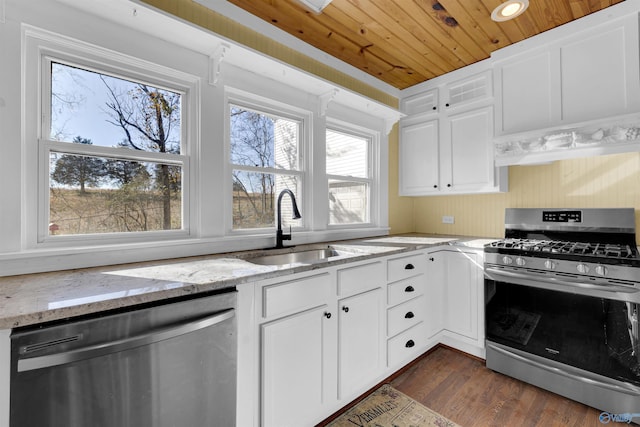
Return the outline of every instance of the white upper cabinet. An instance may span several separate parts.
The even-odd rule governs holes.
[[[446,190],[468,193],[481,192],[494,192],[498,188],[497,181],[499,173],[495,172],[493,160],[493,106],[488,106],[449,116],[446,122],[447,127],[444,133],[444,140],[450,142],[446,148],[450,151],[450,155],[445,155],[449,162],[442,161]]]
[[[437,192],[439,187],[439,121],[435,119],[401,127],[399,145],[400,166],[399,171],[400,194],[405,196],[420,195],[432,192]]]
[[[399,175],[400,195],[407,196],[484,193],[507,191],[506,170],[499,170],[494,167],[493,142],[493,93],[491,72],[484,65],[484,70],[479,72],[473,67],[435,79],[436,87],[409,96],[403,104],[403,112],[410,113],[409,106],[418,99],[431,98],[435,92],[441,94],[436,109],[421,108],[419,112],[402,119],[400,130],[399,155]]]
[[[558,46],[559,53],[561,88],[561,122],[566,123],[573,123],[639,111],[640,104],[640,74],[638,68],[639,49],[638,42],[638,16],[613,22],[570,39]]]
[[[525,44],[515,51],[515,46],[505,49],[506,54],[499,51],[493,55],[496,92],[496,136],[508,135],[537,130],[543,130],[632,113],[640,111],[640,87],[638,15],[633,14],[595,26],[587,26],[546,43],[544,39],[535,45]]]
[[[490,69],[446,84],[443,91],[443,98],[441,102],[445,109],[450,110],[469,104],[475,101],[480,101],[489,99],[493,96],[492,81],[492,75]]]
[[[549,51],[545,50],[516,57],[495,67],[496,84],[497,112],[496,129],[498,134],[504,134],[549,127],[553,123],[554,97],[554,90],[557,94],[557,81],[552,80],[552,57]]]
[[[438,98],[438,89],[436,88],[401,99],[400,104],[400,108],[403,113],[407,115],[426,114],[437,112],[439,99]]]

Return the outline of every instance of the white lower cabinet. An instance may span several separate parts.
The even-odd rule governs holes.
[[[381,287],[368,292],[340,300],[338,310],[338,334],[339,400],[355,394],[380,374],[384,366],[384,354],[383,315],[383,293]]]
[[[333,320],[326,317],[328,306],[321,306],[316,308],[267,323],[261,326],[262,356],[262,413],[264,426],[294,427],[308,424],[304,420],[314,420],[321,416],[327,388],[324,365],[327,358],[331,357],[331,341],[333,337],[327,324]]]
[[[259,374],[260,406],[259,425],[263,427],[290,427],[313,426],[354,399],[386,376],[385,339],[386,322],[383,286],[385,285],[386,268],[383,260],[341,268],[327,268],[282,282],[271,280],[255,284],[257,336],[256,357]]]
[[[418,252],[388,259],[387,264],[388,268],[387,303],[387,365],[393,372],[423,353],[436,343],[429,340],[427,335],[427,280],[426,276],[428,260],[424,252]]]
[[[479,357],[484,357],[484,279],[482,267],[482,254],[472,250],[442,250],[429,253],[429,259],[433,259],[429,276],[436,286],[440,286],[441,292],[432,302],[432,308],[442,307],[442,309],[433,311],[434,315],[441,316],[440,320],[442,328],[438,341]]]
[[[322,271],[315,274],[298,276],[288,280],[270,280],[258,284],[255,290],[259,323],[258,328],[260,389],[261,427],[297,427],[303,425],[311,425],[324,414],[327,403],[331,398],[331,377],[327,371],[335,370],[335,365],[330,364],[336,353],[336,329],[335,292],[335,275],[328,271]]]
[[[425,323],[421,322],[413,327],[393,337],[388,340],[388,365],[396,370],[426,351],[429,347],[429,342],[426,337],[424,329]]]
[[[317,424],[438,343],[443,343],[480,357],[484,357],[484,339],[482,254],[448,246],[437,250],[418,251],[335,267],[329,267],[277,279],[270,279],[253,284],[252,292],[241,291],[240,324],[252,332],[239,331],[240,387],[239,401],[254,407],[253,416],[241,416],[242,425],[257,427],[303,427]],[[245,311],[244,304],[252,307]]]
[[[439,257],[435,257],[432,253],[427,254],[428,263],[427,270],[428,280],[426,284],[426,323],[425,327],[428,339],[435,339],[437,335],[441,333],[444,328],[445,312],[445,308],[444,304],[445,300],[444,294],[446,285],[444,281],[444,276],[442,272],[442,264],[443,260]]]

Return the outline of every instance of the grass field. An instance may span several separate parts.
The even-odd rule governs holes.
[[[163,230],[163,198],[159,191],[127,191],[123,189],[88,189],[83,193],[74,189],[50,189],[50,233],[57,235],[104,233]],[[176,193],[171,199],[171,229],[182,229],[182,210],[180,193]]]
[[[163,203],[162,196],[159,191],[128,192],[124,189],[86,189],[83,194],[77,189],[52,188],[50,192],[50,235],[68,235],[163,230]],[[257,194],[248,196],[236,191],[233,198],[233,228],[263,228],[274,227],[275,223],[273,196],[263,200],[262,195]],[[182,229],[182,210],[180,193],[175,193],[171,200],[171,229]],[[285,212],[283,222],[287,224],[291,213]]]

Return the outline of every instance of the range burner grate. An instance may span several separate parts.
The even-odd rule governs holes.
[[[489,246],[498,249],[507,249],[516,251],[555,254],[584,255],[602,257],[616,259],[633,258],[637,257],[636,248],[625,244],[615,244],[593,243],[546,240],[522,239],[507,239],[491,243]]]

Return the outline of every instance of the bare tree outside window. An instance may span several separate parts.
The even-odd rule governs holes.
[[[65,153],[64,145],[50,153],[50,180],[49,200],[50,234],[82,234],[182,229],[182,166],[161,161],[136,160],[137,153],[152,152],[166,154],[168,159],[181,151],[181,94],[141,83],[126,80],[72,66],[53,62],[51,66],[51,122],[50,137],[52,141],[77,143],[87,147],[83,153]],[[122,158],[99,155],[94,147],[113,147],[123,150]],[[78,135],[70,142],[68,134]]]
[[[109,110],[110,123],[121,128],[125,135],[124,142],[134,149],[146,151],[156,151],[162,153],[180,153],[179,141],[172,140],[172,128],[180,125],[180,94],[165,91],[140,84],[126,91],[118,91],[106,76],[100,76],[110,93],[110,99],[106,104]],[[156,182],[162,194],[163,218],[163,229],[167,230],[171,229],[171,215],[172,181],[171,170],[167,164],[161,164],[156,167]]]
[[[233,105],[230,105],[230,160],[233,166],[232,174],[233,184],[233,228],[240,229],[273,227],[275,223],[275,197],[282,189],[289,188],[299,197],[299,157],[298,152],[300,125],[297,121],[268,114]],[[296,226],[300,224],[299,220],[288,220],[293,216],[289,213],[283,212],[284,224]]]

